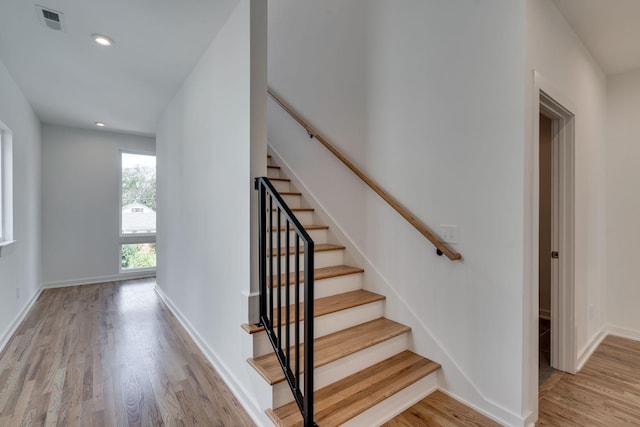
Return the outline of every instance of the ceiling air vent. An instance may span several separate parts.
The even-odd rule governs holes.
[[[59,31],[63,31],[64,18],[64,14],[60,12],[50,9],[44,7],[39,5],[35,5],[38,13],[41,24],[53,30]]]

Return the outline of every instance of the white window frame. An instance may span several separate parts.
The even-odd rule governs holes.
[[[132,268],[126,269],[122,268],[122,246],[126,244],[133,244],[156,243],[156,237],[157,233],[146,233],[124,234],[122,232],[122,175],[122,162],[123,154],[128,154],[150,156],[156,157],[156,166],[157,164],[157,157],[155,152],[130,150],[120,150],[119,155],[119,181],[118,226],[119,241],[118,252],[118,264],[120,273],[127,273],[150,272],[155,271],[157,267],[143,268]],[[156,186],[157,184],[157,165],[156,167]]]
[[[5,215],[3,210],[4,204],[3,200],[5,192],[4,187],[5,180],[3,172],[4,170],[3,160],[5,155],[4,152],[4,130],[0,127],[0,242],[5,242],[5,232],[4,219]]]
[[[13,234],[13,185],[12,138],[12,131],[0,121],[0,256],[6,253],[8,248],[15,242]]]

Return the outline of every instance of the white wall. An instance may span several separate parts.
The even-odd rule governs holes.
[[[269,423],[258,403],[250,382],[256,375],[246,361],[251,349],[246,345],[248,336],[239,327],[248,320],[248,294],[251,288],[252,270],[258,266],[252,263],[251,213],[257,210],[254,204],[253,176],[266,175],[266,9],[266,1],[240,0],[229,18],[161,117],[157,131],[158,187],[158,264],[157,279],[161,294],[180,318],[251,415],[265,425]]]
[[[637,188],[640,178],[639,160],[640,148],[640,69],[624,74],[610,77],[608,81],[607,102],[607,142],[606,146],[607,176],[606,186],[607,196],[606,224],[607,236],[606,252],[607,256],[607,320],[613,332],[640,340],[640,311],[637,306],[640,299],[640,289],[638,285],[637,261],[639,253],[640,229],[638,222],[640,215],[640,198]]]
[[[526,100],[526,150],[525,215],[532,215],[532,199],[536,197],[532,166],[537,143],[534,139],[533,124],[537,122],[537,112],[535,106],[539,101],[538,94],[533,93],[534,84],[533,69],[544,79],[546,86],[569,103],[575,118],[575,319],[578,359],[584,358],[605,323],[604,288],[606,249],[605,232],[606,201],[604,184],[605,176],[606,77],[597,64],[550,0],[527,0],[527,35]],[[532,325],[537,317],[537,308],[531,307],[531,302],[537,302],[537,267],[533,272],[531,263],[525,263],[524,273],[526,288],[525,312]],[[536,361],[532,359],[527,370],[530,394],[526,398],[533,413],[537,412],[537,390]],[[525,257],[530,261],[533,245],[537,240],[537,230],[532,221],[525,235]],[[525,354],[532,354],[537,350],[533,347],[536,339],[527,343],[532,347],[525,350]],[[593,318],[588,318],[589,305],[593,305]]]
[[[367,288],[386,294],[387,316],[412,325],[415,350],[443,364],[441,383],[448,391],[511,425],[522,424],[523,236],[524,22],[524,1],[485,0],[480,2],[363,0],[322,2],[291,0],[271,0],[269,30],[269,83],[277,92],[422,221],[436,230],[440,224],[458,224],[460,242],[453,247],[464,255],[463,261],[455,262],[436,256],[434,247],[298,127],[271,102],[269,109],[269,140],[272,145],[364,257]]]
[[[53,125],[43,125],[42,130],[42,278],[44,287],[91,283],[112,280],[122,277],[132,277],[131,273],[119,274],[120,258],[119,215],[120,156],[121,150],[155,154],[155,138],[136,136],[104,131],[80,129]]]
[[[11,130],[13,137],[13,237],[16,241],[0,258],[0,351],[13,330],[15,322],[39,290],[40,276],[40,124],[28,102],[2,62],[0,60],[0,121]]]

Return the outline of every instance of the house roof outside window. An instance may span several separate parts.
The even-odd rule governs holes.
[[[156,212],[152,209],[142,204],[135,203],[122,206],[122,234],[156,233]]]

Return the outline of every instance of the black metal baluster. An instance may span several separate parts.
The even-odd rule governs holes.
[[[298,235],[296,232],[295,241],[295,298],[294,296],[295,304],[295,310],[294,314],[295,318],[295,322],[294,331],[296,347],[295,352],[295,365],[296,369],[295,380],[295,387],[298,392],[300,391],[300,330],[299,326],[300,322],[299,310],[300,306],[300,294],[299,290],[300,282],[299,278],[300,272],[299,259],[300,255],[299,250],[300,240]]]
[[[282,310],[281,291],[282,289],[281,284],[282,280],[281,271],[281,226],[281,215],[280,206],[277,209],[277,231],[278,229],[277,238],[277,323],[277,340],[278,348],[282,348],[282,341],[281,339],[282,335],[281,331],[282,317]]]
[[[305,261],[304,272],[304,312],[305,310],[304,318],[305,326],[304,330],[305,350],[304,359],[305,365],[304,370],[305,374],[304,383],[304,409],[305,425],[313,426],[313,401],[314,383],[313,379],[314,363],[313,345],[314,335],[314,268],[314,245],[313,241],[307,240],[304,246]]]
[[[273,322],[273,309],[274,305],[273,296],[273,289],[274,285],[273,280],[274,280],[273,275],[273,220],[272,216],[273,204],[273,197],[270,193],[269,204],[269,251],[271,252],[269,258],[269,274],[270,278],[269,282],[269,310],[268,315],[270,327],[272,328]]]
[[[285,241],[285,249],[286,253],[285,264],[286,277],[285,286],[285,305],[286,309],[285,316],[286,316],[285,323],[285,334],[286,340],[285,344],[286,350],[286,363],[289,368],[291,364],[290,353],[290,294],[289,290],[290,278],[290,238],[289,231],[290,224],[288,218],[285,223],[287,230]]]
[[[259,210],[260,214],[258,232],[259,230],[259,290],[260,296],[259,300],[260,322],[262,324],[267,315],[266,310],[266,258],[265,260],[266,251],[266,192],[264,187],[259,180],[256,180],[257,186],[259,190]]]

